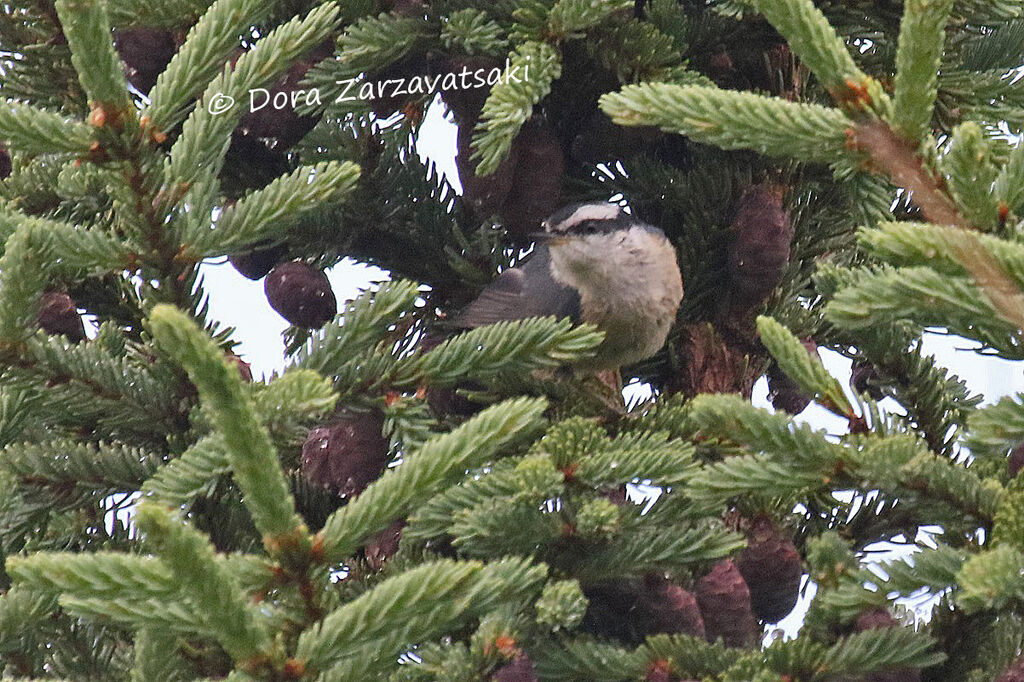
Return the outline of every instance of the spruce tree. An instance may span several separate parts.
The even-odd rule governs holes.
[[[921,349],[926,328],[947,330],[1009,360],[1024,360],[1024,86],[1024,4],[1019,0],[353,0],[7,1],[0,6],[0,545],[0,674],[4,679],[177,681],[192,680],[708,680],[738,682],[920,679],[971,682],[1024,680],[1024,393],[987,405]],[[521,261],[542,218],[569,201],[612,199],[666,232],[677,249],[686,295],[665,349],[615,378],[565,370],[601,344],[599,330],[545,317],[455,333],[448,321],[502,269]],[[248,278],[265,278],[268,300],[292,324],[281,343],[288,369],[260,382],[234,353],[233,331],[210,316],[199,264],[226,257]],[[426,108],[441,107],[458,127],[459,191],[415,150]],[[393,280],[339,303],[321,272],[346,256],[387,269]],[[764,630],[790,613],[808,583],[817,587],[798,637],[765,642]],[[793,418],[813,400],[849,426],[833,435]],[[824,369],[819,347],[849,356],[856,370],[849,389]],[[870,548],[886,541],[907,544],[907,558],[872,567]],[[653,397],[625,406],[618,382],[648,382]],[[752,386],[767,375],[774,411],[751,404]],[[919,622],[896,601],[912,596],[934,598]]]

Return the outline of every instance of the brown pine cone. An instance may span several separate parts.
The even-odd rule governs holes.
[[[882,391],[875,383],[878,377],[877,372],[873,366],[867,362],[859,361],[853,363],[851,370],[850,386],[859,394],[867,393],[872,399],[877,401],[883,399],[884,395]]]
[[[227,259],[239,273],[251,280],[258,280],[266,276],[287,254],[288,249],[285,244],[273,246],[261,246],[248,251],[230,255]]]
[[[721,638],[727,646],[739,647],[750,647],[756,644],[761,632],[752,610],[750,591],[735,563],[729,559],[717,562],[710,572],[698,581],[695,592],[705,626],[707,639],[712,642]]]
[[[800,414],[811,403],[811,397],[804,392],[792,379],[775,365],[768,373],[768,397],[773,407],[777,410],[782,410],[793,416]]]
[[[862,632],[867,630],[894,627],[900,627],[899,621],[895,618],[885,609],[874,609],[860,614],[856,621],[855,628],[857,632]],[[919,668],[895,668],[872,672],[863,677],[863,682],[920,682],[921,677]]]
[[[459,179],[463,189],[463,199],[478,218],[482,218],[499,213],[511,193],[518,160],[518,148],[514,142],[507,157],[501,161],[494,172],[486,176],[477,176],[475,170],[478,162],[471,158],[473,151],[471,144],[473,133],[473,124],[459,125],[457,136],[457,153],[455,161],[458,169]]]
[[[293,325],[309,329],[321,327],[337,315],[337,302],[329,281],[325,273],[312,267],[301,261],[292,261],[276,266],[266,277],[264,284],[264,291],[270,305],[283,317]]]
[[[228,353],[228,360],[237,366],[240,375],[245,383],[250,383],[253,381],[253,377],[250,364],[246,362],[240,357],[233,353]]]
[[[514,141],[516,163],[510,190],[500,210],[503,225],[511,238],[523,242],[529,241],[531,234],[541,231],[541,222],[562,204],[562,186],[564,174],[564,160],[560,143],[549,125],[528,123]]]
[[[313,115],[300,115],[292,105],[292,94],[304,89],[300,84],[312,66],[330,56],[334,50],[334,40],[327,40],[320,44],[291,66],[281,78],[266,89],[267,93],[257,90],[245,104],[247,113],[241,118],[240,127],[243,133],[260,138],[271,138],[277,141],[273,145],[275,149],[287,149],[293,146],[314,128],[319,118]],[[304,95],[297,95],[296,105],[305,102]]]
[[[491,679],[494,682],[539,682],[531,660],[527,654],[521,652],[515,656],[511,662],[495,670]]]
[[[1016,477],[1019,472],[1024,466],[1024,442],[1011,450],[1008,460],[1008,470],[1011,478]]]
[[[405,524],[405,520],[397,520],[368,541],[364,547],[364,554],[369,565],[376,570],[380,570],[388,559],[395,555],[398,551],[401,537],[401,531]]]
[[[302,448],[301,470],[311,484],[318,485],[331,490],[339,495],[351,497],[357,495],[370,483],[379,477],[387,466],[389,446],[382,434],[384,423],[383,415],[379,412],[357,412],[349,410],[340,410],[327,425],[311,429]]]
[[[791,612],[798,600],[802,572],[801,557],[790,537],[784,532],[769,517],[761,516],[753,521],[747,533],[748,544],[737,560],[736,564],[750,591],[754,614],[761,620],[771,623],[778,622]]]
[[[10,176],[13,169],[12,161],[10,156],[5,147],[0,143],[0,180],[3,180]]]
[[[761,304],[779,283],[782,275],[789,262],[793,229],[788,212],[783,207],[782,187],[765,184],[750,186],[739,199],[735,217],[732,223],[733,241],[730,247],[728,260],[733,301],[741,307],[754,308]]]
[[[164,70],[178,49],[178,42],[174,34],[164,29],[140,27],[114,32],[114,44],[125,66],[125,77],[141,93],[148,93],[156,83],[158,77]]]
[[[40,309],[37,319],[37,324],[47,333],[53,335],[62,334],[74,343],[82,342],[86,337],[83,321],[74,301],[64,292],[49,292],[43,294],[40,300]]]
[[[1024,682],[1024,656],[1018,658],[1005,669],[994,682]]]
[[[649,574],[643,578],[641,595],[631,616],[639,632],[646,636],[660,633],[685,634],[700,637],[705,637],[705,625],[695,595],[658,574]]]

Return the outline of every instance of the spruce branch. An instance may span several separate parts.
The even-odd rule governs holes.
[[[1024,557],[1018,549],[1008,545],[1001,545],[990,550],[981,552],[970,557],[959,570],[957,577],[960,589],[956,597],[956,604],[968,613],[974,613],[981,609],[997,609],[1011,602],[1018,602],[1024,599]]]
[[[749,0],[751,5],[765,17],[786,39],[790,47],[819,79],[824,86],[845,109],[854,112],[865,110],[885,111],[890,105],[887,96],[876,81],[861,71],[854,61],[844,41],[836,32],[822,12],[809,0]]]
[[[0,349],[9,350],[21,344],[32,334],[38,312],[38,298],[42,293],[47,281],[48,270],[41,256],[39,246],[40,234],[33,224],[20,226],[6,241],[3,254],[0,258]]]
[[[553,368],[592,356],[604,335],[589,325],[574,326],[567,318],[557,319],[550,317],[509,322],[501,322],[465,332],[446,340],[439,346],[410,361],[399,362],[389,380],[399,386],[424,382],[439,386],[451,385],[464,376],[487,376],[510,370],[529,372],[538,369]]]
[[[910,191],[915,204],[919,207],[929,221],[938,224],[968,227],[953,201],[942,188],[940,181],[925,165],[917,153],[916,144],[903,139],[887,124],[879,120],[871,120],[855,124],[849,134],[850,147],[862,150],[870,156],[871,163],[877,171],[888,175],[895,184]]]
[[[443,22],[440,31],[440,42],[450,50],[457,50],[468,55],[484,54],[496,56],[507,52],[508,44],[506,33],[498,23],[491,19],[482,9],[466,8],[452,12]]]
[[[0,101],[0,140],[6,141],[15,149],[32,154],[67,153],[85,156],[89,151],[93,141],[93,130],[85,124],[28,104],[12,101]]]
[[[819,357],[808,352],[801,341],[780,323],[772,318],[761,316],[756,319],[761,340],[783,371],[805,391],[813,396],[829,409],[841,416],[851,420],[855,417],[854,409],[838,381],[827,372]]]
[[[203,438],[191,446],[180,455],[155,472],[142,486],[142,494],[170,507],[180,507],[205,492],[209,491],[219,478],[231,472],[231,462],[226,443],[221,435],[216,434]]]
[[[634,4],[629,0],[558,0],[552,7],[548,14],[548,30],[552,37],[557,40],[582,37],[584,32],[604,22],[614,14],[632,10]]]
[[[997,350],[1006,357],[1016,358],[1022,356],[1019,325],[1006,319],[984,291],[968,279],[944,275],[929,267],[912,267],[856,270],[852,282],[837,292],[825,308],[826,319],[840,327],[856,330],[883,323],[892,324],[897,320],[910,320],[921,326],[939,326],[965,337],[976,339]],[[1012,297],[1006,306],[1008,316],[1016,317]]]
[[[1019,393],[1004,397],[995,403],[973,412],[968,419],[968,435],[965,443],[975,457],[992,461],[1002,465],[1009,451],[1020,443],[1024,443],[1024,394]]]
[[[999,172],[992,160],[992,144],[985,136],[980,126],[972,122],[967,122],[956,127],[952,134],[948,152],[941,158],[941,167],[947,179],[948,188],[968,223],[977,229],[991,232],[998,227],[999,218],[998,198],[992,193],[994,182]]]
[[[71,59],[94,113],[92,120],[98,129],[108,125],[119,127],[119,120],[135,111],[128,94],[126,81],[120,60],[114,48],[106,3],[99,0],[56,0],[55,7],[71,51]],[[99,111],[105,120],[98,119]]]
[[[479,615],[507,600],[538,595],[547,569],[514,559],[486,565],[476,562],[437,561],[423,564],[385,581],[355,600],[333,611],[316,628],[304,632],[299,638],[295,657],[304,663],[306,670],[322,671],[340,662],[356,649],[384,636],[393,628],[413,623],[416,627],[406,629],[407,643],[419,642],[449,626],[468,613]]]
[[[159,305],[151,312],[150,325],[155,339],[163,350],[183,366],[198,389],[203,404],[212,412],[214,422],[228,449],[233,475],[243,493],[245,503],[271,555],[289,564],[307,562],[310,549],[310,540],[305,525],[295,511],[294,502],[266,428],[257,418],[251,399],[242,390],[241,379],[212,339],[202,332],[188,316],[170,306]]]
[[[1020,219],[1024,219],[1024,138],[1018,138],[1016,145],[1010,153],[1008,160],[999,173],[994,184],[994,194],[998,201],[999,211],[1004,211],[1015,216]]]
[[[833,674],[862,674],[894,667],[924,668],[940,663],[946,659],[946,653],[933,651],[935,640],[909,628],[893,627],[872,629],[849,636],[838,642],[825,654],[822,666]]]
[[[893,120],[894,127],[907,140],[916,141],[925,137],[929,131],[935,100],[938,90],[938,75],[945,37],[944,29],[952,9],[954,0],[912,0],[905,3],[897,49]]]
[[[488,408],[451,432],[431,439],[397,468],[386,471],[382,477],[370,485],[354,500],[328,518],[319,536],[329,563],[335,563],[350,555],[367,536],[385,528],[390,522],[409,512],[414,506],[436,494],[443,485],[451,483],[468,469],[479,466],[511,442],[522,437],[533,429],[546,406],[546,400],[521,398],[503,402]]]
[[[420,19],[384,13],[379,15],[363,17],[348,26],[338,41],[338,62],[325,64],[336,72],[339,68],[346,74],[357,74],[370,71],[374,71],[393,63],[410,51],[424,36],[425,23]]]
[[[59,487],[73,486],[98,490],[115,490],[132,491],[156,471],[162,464],[161,456],[142,449],[118,443],[105,443],[93,444],[64,440],[15,443],[10,444],[3,449],[1,466],[20,477],[22,481]]]
[[[134,645],[134,664],[132,671],[131,682],[183,682],[189,678],[182,659],[178,654],[177,637],[173,634],[150,628],[142,628],[135,634]]]
[[[777,98],[700,86],[686,86],[668,83],[645,83],[627,86],[618,92],[604,94],[600,100],[601,109],[617,124],[628,126],[656,126],[667,132],[684,134],[697,141],[714,144],[724,149],[750,149],[766,155],[796,158],[805,161],[829,163],[845,154],[846,131],[852,123],[840,110],[817,105],[792,103]]]
[[[381,285],[377,292],[365,291],[360,296],[346,304],[345,310],[338,315],[334,321],[328,323],[317,333],[311,336],[310,340],[297,354],[295,365],[328,376],[333,375],[356,354],[366,348],[375,346],[385,338],[391,325],[412,312],[419,293],[419,284],[408,280],[394,280]]]
[[[244,101],[250,90],[271,82],[287,69],[294,60],[325,39],[335,27],[339,10],[332,1],[313,9],[305,18],[296,18],[275,29],[256,43],[252,49],[240,56],[232,70],[223,72],[207,86],[198,104],[183,125],[181,134],[172,147],[164,176],[167,186],[202,187],[218,174],[230,141],[230,136],[244,113],[242,106],[232,106],[226,111],[221,111],[225,95],[235,102]]]
[[[184,249],[191,251],[195,259],[228,253],[268,238],[281,237],[283,228],[299,219],[304,213],[318,207],[323,203],[342,200],[352,192],[359,177],[359,167],[352,162],[338,163],[329,162],[300,167],[288,175],[277,178],[264,188],[250,193],[236,203],[225,208],[212,229],[204,223],[197,234],[183,234]]]
[[[43,260],[56,260],[60,273],[68,275],[95,274],[121,271],[132,262],[131,246],[111,234],[108,230],[98,227],[88,228],[65,221],[31,216],[0,206],[0,234],[6,239],[20,228],[32,232],[31,241]]]
[[[185,41],[158,78],[149,94],[150,104],[142,111],[142,119],[158,131],[167,131],[178,125],[184,118],[198,92],[215,77],[239,45],[239,39],[253,24],[258,23],[269,8],[257,0],[219,0],[208,7],[197,23],[190,28]]]
[[[184,600],[177,594],[172,601],[166,598],[152,599],[138,599],[126,596],[97,598],[77,597],[63,593],[58,600],[59,606],[73,616],[89,620],[112,621],[138,628],[150,628],[184,637],[200,637],[218,641],[218,633],[207,623],[203,608],[197,608],[192,600]],[[236,632],[226,636],[235,638],[243,636]]]
[[[170,569],[182,594],[195,610],[200,626],[212,633],[236,662],[243,664],[253,662],[271,649],[270,633],[233,578],[215,558],[214,548],[205,537],[176,518],[167,510],[151,502],[142,502],[137,508],[136,519],[140,529]]]
[[[0,595],[0,653],[13,651],[19,646],[26,631],[40,624],[48,618],[57,606],[55,595],[47,592],[39,592],[23,586],[16,585],[9,588],[4,594]]]
[[[177,591],[180,585],[168,565],[159,559],[111,552],[100,552],[76,555],[63,552],[37,552],[29,556],[10,557],[5,565],[8,573],[21,584],[33,590],[57,595],[63,593],[84,598],[96,598],[126,596],[142,599],[149,598],[165,598]]]
[[[562,73],[561,55],[558,48],[546,42],[531,41],[520,45],[510,56],[511,72],[522,68],[524,75],[519,81],[511,77],[494,85],[482,108],[480,120],[476,127],[472,145],[475,150],[471,158],[478,162],[475,171],[478,176],[485,176],[493,173],[506,155],[523,124],[531,117],[534,106],[550,92],[553,83]]]

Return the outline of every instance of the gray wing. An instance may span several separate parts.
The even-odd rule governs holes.
[[[507,269],[482,291],[454,320],[454,324],[461,327],[473,328],[502,321],[544,316],[569,317],[575,324],[580,322],[580,299],[577,291],[555,281],[550,273],[550,256],[547,247],[538,246],[535,252],[519,267]]]

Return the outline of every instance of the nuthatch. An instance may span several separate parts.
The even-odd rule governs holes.
[[[582,370],[612,370],[651,357],[663,346],[683,296],[683,286],[674,248],[662,231],[635,218],[613,203],[586,203],[563,207],[542,223],[545,232],[536,235],[536,250],[519,266],[503,271],[454,321],[457,326],[473,328],[502,321],[544,316],[568,317],[575,323],[590,323],[606,334],[594,357],[575,365]]]

